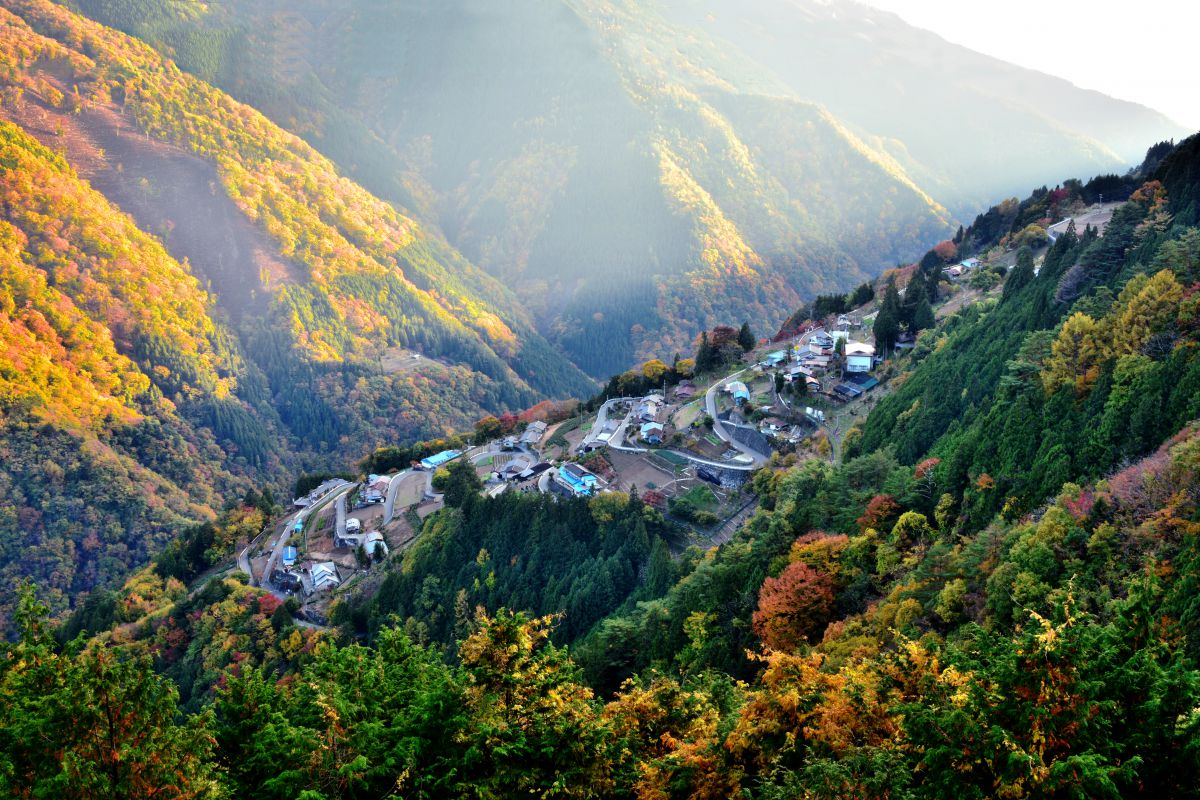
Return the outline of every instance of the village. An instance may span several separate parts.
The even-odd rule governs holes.
[[[360,481],[332,478],[293,501],[293,510],[242,551],[237,563],[250,579],[284,599],[295,598],[297,617],[307,624],[325,624],[330,603],[340,594],[401,554],[419,536],[424,520],[445,505],[440,489],[451,463],[466,462],[474,469],[488,497],[510,492],[535,493],[564,498],[584,498],[610,492],[633,492],[679,525],[686,543],[707,547],[726,542],[755,508],[748,480],[761,467],[786,465],[807,457],[836,461],[845,436],[887,391],[893,364],[876,349],[871,327],[879,310],[874,300],[845,313],[832,314],[772,340],[759,340],[738,359],[709,374],[690,376],[638,396],[605,397],[592,414],[581,410],[565,420],[530,420],[511,432],[459,449],[441,450],[390,474],[370,474]],[[937,310],[940,317],[988,295],[995,286],[977,278],[990,265],[971,257],[945,270],[951,298]],[[889,355],[902,355],[916,346],[915,334],[900,332]]]

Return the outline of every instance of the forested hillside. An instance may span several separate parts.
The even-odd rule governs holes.
[[[566,614],[555,632],[559,642],[570,642],[582,636],[596,623],[633,599],[656,597],[668,589],[676,572],[668,544],[682,537],[660,512],[623,493],[605,494],[591,501],[579,499],[563,500],[552,495],[506,493],[497,498],[480,498],[481,483],[470,466],[458,464],[451,471],[453,487],[446,490],[447,503],[458,511],[432,519],[405,558],[403,569],[389,573],[380,586],[348,596],[337,607],[336,621],[345,622],[358,633],[374,635],[398,619],[415,638],[451,645],[469,629],[473,608],[509,606],[524,609],[537,616],[562,612]]]
[[[337,173],[330,162],[264,117],[179,70],[146,46],[43,0],[20,0],[0,8],[4,298],[4,477],[2,574],[35,576],[56,607],[99,583],[119,579],[185,525],[210,516],[253,483],[283,491],[302,467],[339,465],[376,447],[464,430],[486,413],[519,410],[546,398],[586,394],[591,382],[538,334],[515,296],[437,237]]]
[[[922,250],[950,228],[947,212],[905,177],[902,170],[828,114],[806,101],[733,92],[707,61],[712,53],[667,56],[684,36],[649,10],[602,3],[499,3],[462,0],[430,6],[366,3],[336,4],[313,0],[281,7],[237,0],[194,8],[140,1],[78,3],[86,14],[141,36],[171,53],[184,68],[208,78],[302,136],[376,192],[441,230],[469,259],[514,287],[544,331],[593,376],[608,376],[641,359],[687,350],[698,331],[731,319],[760,318],[776,324],[809,293],[843,288]]]
[[[908,464],[928,455],[942,459],[941,475],[957,491],[964,491],[976,526],[1003,508],[1016,515],[1033,509],[1066,480],[1096,477],[1145,453],[1200,414],[1200,354],[1195,347],[1193,284],[1200,279],[1194,136],[1168,157],[1114,214],[1102,238],[1087,230],[1066,233],[1053,245],[1035,277],[1031,263],[1013,269],[998,304],[973,308],[942,331],[935,347],[897,391],[886,398],[867,420],[858,450],[888,450]]]
[[[210,514],[247,485],[252,459],[264,470],[281,470],[288,464],[269,436],[278,430],[278,419],[264,401],[265,383],[248,372],[235,339],[210,317],[211,298],[181,264],[75,175],[63,159],[8,123],[0,121],[0,167],[3,171],[0,234],[0,283],[3,287],[0,331],[3,340],[2,393],[3,504],[0,519],[0,573],[9,583],[33,576],[57,607],[105,580],[117,581],[128,568],[144,561],[189,521]],[[258,449],[236,459],[200,421],[231,406],[259,432]]]
[[[199,4],[162,0],[73,0],[85,14],[150,41],[194,74],[211,81],[303,138],[380,196],[400,204],[428,226],[435,226],[474,263],[513,286],[546,334],[595,377],[608,376],[638,361],[685,351],[701,329],[751,317],[774,329],[799,303],[817,294],[844,290],[920,253],[944,235],[953,215],[969,215],[987,201],[1063,176],[1126,170],[1148,142],[1185,134],[1158,114],[951,46],[888,15],[851,2],[692,2],[688,0],[564,0],[535,4],[505,0],[452,0],[435,4],[308,0],[283,4],[228,0]]]
[[[426,519],[421,540],[393,564],[373,602],[343,601],[338,630],[302,631],[276,602],[231,577],[185,589],[166,560],[80,610],[52,639],[28,590],[16,616],[23,634],[0,664],[0,788],[18,796],[92,796],[74,788],[173,797],[540,796],[670,798],[1200,797],[1200,392],[1195,390],[1200,356],[1200,136],[1174,148],[1136,187],[1104,232],[1064,233],[1037,268],[1027,253],[1006,274],[999,300],[968,307],[920,334],[914,351],[897,359],[893,394],[874,409],[854,451],[841,460],[770,464],[753,475],[758,510],[727,545],[664,562],[662,517],[634,497],[603,497],[554,505],[530,497],[481,498],[471,470],[459,470],[446,488],[449,506]],[[981,216],[959,241],[987,242],[1048,200],[1040,190],[1027,201]],[[196,542],[220,542],[260,511],[251,503],[230,510]],[[960,419],[947,419],[930,386],[965,406]],[[106,711],[136,700],[122,726],[106,723]],[[631,594],[623,600],[597,590],[608,585]],[[924,277],[908,291],[939,284]]]

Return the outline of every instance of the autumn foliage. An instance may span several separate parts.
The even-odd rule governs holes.
[[[777,577],[770,577],[765,580],[759,594],[758,606],[752,618],[755,632],[769,648],[783,650],[793,650],[801,644],[819,636],[829,619],[834,599],[832,578],[801,562],[788,564]]]

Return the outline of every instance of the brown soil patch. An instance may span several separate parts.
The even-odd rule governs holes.
[[[151,139],[135,129],[127,118],[114,108],[90,106],[75,114],[48,107],[27,93],[21,102],[1,108],[0,113],[50,148],[63,153],[76,172],[113,203],[130,215],[141,229],[158,237],[175,259],[188,261],[194,274],[210,283],[221,307],[235,320],[249,311],[264,312],[270,286],[300,279],[296,266],[279,257],[274,243],[240,211],[222,188],[216,166],[176,147]]]

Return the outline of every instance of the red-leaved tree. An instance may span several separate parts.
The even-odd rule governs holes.
[[[792,651],[804,642],[819,635],[827,624],[833,608],[834,598],[832,577],[816,570],[803,562],[788,564],[778,577],[770,577],[765,580],[760,591],[758,607],[752,617],[753,630],[767,646],[775,650]]]

